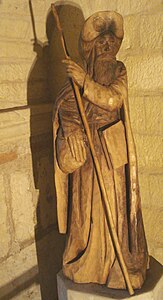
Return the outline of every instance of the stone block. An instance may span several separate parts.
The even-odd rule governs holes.
[[[11,173],[10,178],[11,194],[12,216],[14,224],[15,232],[15,239],[21,242],[32,239],[34,236],[34,207],[32,203],[32,193],[28,174],[24,173],[23,170],[22,171]]]
[[[43,16],[42,16],[41,20],[37,20],[37,18],[35,18],[35,25],[36,29],[37,37],[41,42],[45,42],[47,41],[46,32],[46,14]],[[29,41],[34,39],[33,28],[31,22],[31,20],[28,21],[30,21],[27,33],[26,34],[26,40],[28,40]]]
[[[1,47],[0,57],[1,59],[5,58],[9,58],[10,60],[15,61],[15,59],[31,59],[31,61],[33,61],[36,55],[33,51],[33,46],[31,41],[31,43],[19,42],[15,43],[14,41],[0,41],[0,49]]]
[[[162,137],[160,136],[156,136],[152,135],[150,136],[146,135],[134,134],[136,145],[138,160],[140,168],[145,166],[149,168],[159,168],[163,165],[162,150]]]
[[[13,140],[16,145],[16,139],[24,138],[28,138],[31,136],[33,136],[50,133],[51,135],[52,129],[52,104],[43,104],[41,105],[34,105],[29,108],[7,112],[1,114],[0,133],[0,143],[4,143],[6,141]],[[2,164],[6,160],[11,160],[16,159],[17,151],[17,146],[12,149],[2,149],[2,145],[1,147],[2,152],[0,157]],[[19,143],[18,146],[19,148]]]
[[[12,151],[10,152],[0,153],[0,165],[14,160],[17,159],[17,152],[16,151]]]
[[[75,0],[72,5],[78,5],[82,10],[85,18],[89,18],[88,17],[95,12],[105,10],[116,10],[116,1],[106,0],[108,1],[102,0],[94,0],[93,2],[91,1],[85,1]],[[47,5],[51,4],[50,3],[50,1],[46,1]]]
[[[98,0],[93,1],[95,2],[89,1],[85,1],[84,6],[84,11],[87,12],[89,7],[90,11],[90,15],[88,17],[95,12],[103,10],[105,11],[110,10],[116,10],[116,1],[108,0],[109,1],[102,0],[98,1]],[[77,2],[80,4],[80,1]],[[87,3],[87,7],[86,5]]]
[[[47,67],[42,60],[38,65],[37,63],[37,70],[33,71],[33,65],[31,68],[31,62],[25,63],[18,61],[16,62],[18,63],[3,64],[1,65],[0,82],[2,83],[7,81],[14,82],[22,82],[27,81],[30,77],[30,82],[40,81],[42,81],[46,80],[47,76],[47,71],[46,73]]]
[[[85,18],[87,18],[92,14],[95,12],[103,10],[116,10],[116,1],[107,0],[109,1],[101,0],[100,1],[96,0],[94,2],[88,1],[84,1],[77,0],[73,1],[74,6],[79,6],[80,7],[83,13]],[[50,1],[46,1],[47,5],[51,4],[50,3]]]
[[[161,0],[152,1],[144,0],[137,1],[131,0],[130,3],[130,10],[127,11],[129,12],[128,13],[132,14],[143,13],[141,12],[147,13],[157,11],[160,9],[161,9],[161,4],[162,4]],[[118,0],[118,2],[121,2],[121,0]],[[128,9],[128,6],[127,8]]]
[[[131,9],[131,2],[130,0],[126,0],[120,1],[122,0],[118,0],[117,3],[117,12],[123,15],[124,16],[128,15],[130,13]]]
[[[29,22],[25,21],[26,20],[14,19],[14,20],[9,17],[7,19],[6,17],[4,18],[1,17],[0,22],[0,37],[7,39],[9,38],[14,39],[24,39],[27,33],[29,26]]]
[[[22,250],[18,253],[11,256],[5,261],[0,265],[0,280],[1,284],[0,289],[0,296],[4,299],[9,299],[11,298],[17,300],[24,299],[22,300],[29,299],[36,299],[41,300],[40,291],[38,274],[37,259],[36,252],[35,243],[34,243]]]
[[[162,97],[156,96],[152,96],[154,97],[146,97],[144,102],[145,106],[145,119],[146,131],[149,135],[153,134],[154,135],[162,135],[163,133],[162,117],[163,109],[163,104]]]
[[[150,198],[149,183],[149,177],[148,173],[140,173],[139,171],[139,181],[140,191],[142,207],[144,208],[145,207],[149,207],[151,204]]]
[[[134,132],[139,133],[145,133],[145,112],[144,101],[144,97],[138,97],[130,96],[129,99],[129,105],[130,115],[131,125]]]
[[[123,60],[127,68],[129,88],[131,89],[142,90],[157,90],[162,88],[162,80],[163,58],[161,54],[161,53],[159,54],[145,55],[137,56],[139,55],[132,56],[128,56]]]
[[[4,84],[0,84],[0,103],[1,109],[18,106],[26,105],[27,103],[27,88],[25,83],[2,83]]]
[[[104,286],[90,283],[86,284],[78,284],[68,279],[64,276],[62,271],[60,271],[57,276],[58,292],[59,300],[90,300],[117,299],[129,299],[129,295],[127,291],[123,290],[118,290],[110,289]],[[163,278],[162,273],[162,267],[155,259],[151,258],[150,269],[147,273],[147,277],[145,282],[143,286],[140,290],[135,291],[135,293],[132,297],[132,299],[139,300],[161,300],[162,298]]]
[[[32,283],[28,288],[23,290],[19,292],[16,296],[12,297],[12,300],[23,300],[21,299],[26,300],[30,299],[33,300],[39,300],[41,299],[40,286],[37,282],[36,283]],[[11,293],[12,295],[12,292]],[[16,292],[15,293],[16,295]],[[8,296],[8,293],[7,294]]]
[[[29,83],[24,82],[20,82],[4,83],[0,84],[0,103],[1,109],[9,108],[13,107],[22,106],[29,104],[39,104],[47,102],[49,92],[47,86],[47,82],[45,81],[33,81]]]
[[[46,4],[45,5],[46,0],[36,0],[32,2],[33,10],[35,13],[35,15],[41,15],[45,12]]]
[[[12,21],[14,22],[16,18],[26,18],[30,17],[29,14],[29,1],[13,0],[12,1],[6,0],[1,4],[1,13],[6,14],[4,15],[10,14],[8,15],[12,14],[12,17],[13,15],[15,19]],[[35,17],[41,16],[47,13],[45,5],[45,0],[34,0],[36,1],[32,1],[33,10],[34,16]]]
[[[39,174],[38,178],[39,198],[37,216],[38,219],[42,228],[44,229],[53,224],[56,223],[56,218],[57,220],[56,213],[56,198],[54,190],[54,186],[53,167],[52,163],[47,155],[47,157],[43,156],[39,161],[38,174]]]
[[[141,15],[143,16],[139,17],[140,27],[140,41],[141,39],[140,46],[143,48],[157,49],[162,47],[162,31],[163,15],[158,12],[157,14],[149,15]]]
[[[156,174],[151,174],[149,177],[149,185],[150,197],[150,201],[151,205],[157,209],[160,209],[161,211],[163,204],[162,205],[163,193],[163,175],[158,173]]]
[[[134,139],[136,146],[136,150],[138,162],[139,169],[140,167],[143,168],[146,166],[145,157],[143,150],[144,137],[143,135],[134,133]]]
[[[38,104],[45,103],[49,102],[49,92],[48,88],[47,81],[35,80],[37,81],[32,81],[28,82],[27,89],[27,95],[28,103],[31,104]]]
[[[161,136],[156,136],[153,135],[149,136],[144,136],[144,145],[143,145],[145,157],[146,166],[156,168],[161,168],[159,167],[163,165],[162,149],[163,145],[163,140]]]
[[[150,203],[148,208],[143,207],[143,217],[145,229],[146,237],[149,244],[154,245],[155,248],[163,246],[163,243],[161,239],[162,235],[163,221],[162,214],[162,210],[159,209],[154,207],[155,206],[150,206]]]
[[[0,82],[2,83],[8,81],[23,81],[27,80],[29,71],[31,67],[30,64],[19,63],[15,64],[11,63],[12,64],[3,64],[1,67]]]
[[[16,145],[17,143],[17,141],[21,138],[23,138],[23,140],[29,138],[30,136],[31,131],[30,130],[30,123],[25,123],[25,122],[23,123],[18,125],[18,124],[14,126],[15,127],[10,126],[7,128],[2,128],[0,133],[1,139],[1,143],[5,142],[9,142],[9,141],[13,143],[14,140]],[[8,155],[8,154],[4,156],[3,154],[2,160],[3,164],[5,161],[7,162],[15,160],[17,155],[17,149],[13,149],[15,150]],[[16,146],[15,148],[17,148]]]
[[[154,247],[154,255],[153,255],[162,265],[163,263],[163,254],[162,247]]]
[[[1,213],[0,222],[0,259],[6,256],[7,256],[8,252],[10,248],[11,237],[10,236],[10,232],[8,220],[8,214],[6,202],[6,198],[4,184],[4,179],[2,175],[0,175],[0,215]]]
[[[140,36],[139,32],[140,22],[140,17],[138,16],[133,15],[131,16],[126,16],[124,19],[124,38],[121,46],[121,50],[124,50],[138,48],[140,45]]]

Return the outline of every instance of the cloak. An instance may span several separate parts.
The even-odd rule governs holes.
[[[128,159],[127,170],[127,177],[126,179],[128,188],[128,192],[126,198],[128,209],[128,223],[129,245],[129,251],[131,254],[132,265],[134,263],[136,268],[141,269],[143,279],[134,287],[136,288],[140,288],[145,277],[148,260],[148,255],[141,210],[141,202],[139,189],[137,161],[135,145],[131,128],[129,113],[127,91],[127,79],[126,70],[123,64],[119,62],[120,67],[121,70],[115,81],[107,87],[102,86],[96,82],[88,75],[86,77],[84,86],[83,99],[87,99],[96,105],[100,99],[105,108],[106,103],[111,106],[108,108],[113,112],[117,107],[121,112],[121,118],[124,125],[126,138]],[[68,206],[69,184],[69,174],[62,171],[58,162],[56,148],[56,139],[58,130],[60,125],[59,114],[59,110],[63,103],[75,98],[74,93],[70,84],[66,83],[64,87],[60,92],[58,96],[54,107],[53,118],[54,152],[54,171],[56,191],[57,201],[58,224],[60,233],[67,233],[68,224]],[[91,229],[91,216],[86,218],[82,233],[84,238],[84,241],[80,249],[81,251],[80,256],[84,253],[88,247],[89,237]],[[68,268],[70,269],[66,275],[70,278],[77,282],[83,282],[75,278],[70,268],[71,263],[74,263],[75,257],[70,256],[66,253],[65,265],[69,264]],[[90,191],[88,191],[88,203],[89,203],[85,209],[85,213],[88,217],[88,212],[92,211],[92,204],[89,200]],[[112,257],[112,266],[115,261],[115,257]],[[94,282],[105,283],[105,282],[96,280]],[[85,214],[82,210],[80,214]],[[79,250],[76,249],[76,255]]]

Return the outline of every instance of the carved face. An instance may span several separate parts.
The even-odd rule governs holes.
[[[105,34],[100,36],[97,40],[95,44],[95,51],[96,57],[103,55],[108,55],[110,57],[115,57],[120,47],[121,43],[121,39],[118,39],[114,34],[110,32],[110,33]]]

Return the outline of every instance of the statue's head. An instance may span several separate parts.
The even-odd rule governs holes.
[[[115,36],[112,32],[107,32],[109,33],[105,33],[96,38],[94,45],[95,53],[96,58],[100,56],[106,56],[115,58],[116,54],[117,54],[121,44],[121,40]]]
[[[123,19],[121,15],[115,12],[109,11],[101,11],[103,12],[98,12],[89,17],[85,22],[83,28],[81,32],[79,43],[80,51],[82,56],[88,65],[93,65],[95,61],[98,57],[106,57],[111,59],[115,59],[116,55],[118,52],[121,45],[124,33],[123,30]]]

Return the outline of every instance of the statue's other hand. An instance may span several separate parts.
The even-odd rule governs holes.
[[[68,142],[71,152],[71,153],[73,157],[76,161],[81,163],[83,164],[86,160],[86,150],[83,138],[82,137],[77,134],[79,133],[75,133],[71,135],[68,138]]]
[[[66,60],[61,61],[66,64],[67,72],[68,76],[74,80],[77,84],[79,87],[83,88],[85,78],[86,74],[86,73],[81,66],[80,66],[70,59],[66,59]]]

